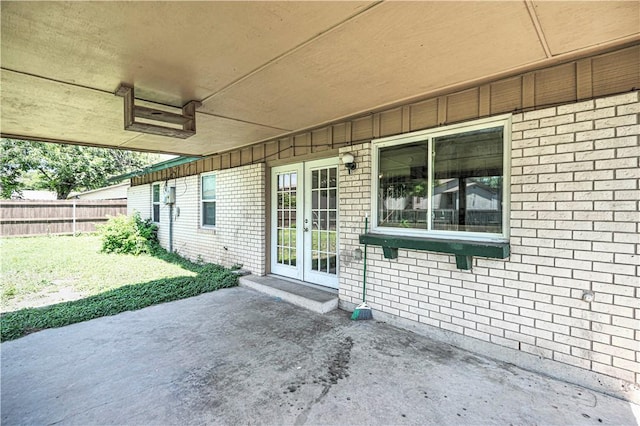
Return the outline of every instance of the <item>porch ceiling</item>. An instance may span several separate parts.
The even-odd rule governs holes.
[[[559,60],[640,40],[640,2],[549,2],[527,1],[499,2],[7,2],[0,3],[1,23],[1,131],[3,136],[47,140],[191,155],[206,155],[277,137],[458,86],[544,65]],[[203,101],[197,113],[197,135],[185,140],[123,131],[123,99],[113,95],[120,82],[134,85],[139,104],[172,110],[191,100]]]

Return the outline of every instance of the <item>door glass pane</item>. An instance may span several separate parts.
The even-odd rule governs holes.
[[[329,214],[329,222],[328,229],[331,231],[337,231],[337,213],[334,211],[330,211]]]
[[[337,253],[337,232],[329,232],[328,237],[329,235],[329,253]],[[328,267],[328,273],[332,274],[336,274],[336,266],[337,268],[336,260],[336,256],[333,256],[330,260]]]
[[[497,233],[502,233],[503,139],[503,127],[487,129],[434,138],[434,170],[432,203],[433,207],[432,228],[438,230]]]
[[[311,269],[318,272],[319,265],[318,261],[321,255],[320,250],[320,232],[315,229],[311,231],[312,241],[311,257],[312,261]]]
[[[330,244],[329,233],[328,231],[324,231],[322,234],[323,238],[323,248],[326,252],[330,252]]]
[[[311,269],[316,272],[331,274],[337,274],[337,235],[336,231],[337,223],[337,167],[333,166],[312,171],[311,192],[311,197],[312,202],[310,215],[311,219]]]
[[[296,220],[296,208],[297,202],[296,198],[297,174],[294,172],[288,172],[277,175],[278,188],[277,189],[277,204],[276,208],[277,226],[277,263],[285,265],[296,266],[296,229],[297,225]]]

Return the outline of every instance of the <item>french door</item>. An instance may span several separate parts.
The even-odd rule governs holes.
[[[337,272],[339,268],[338,217],[338,158],[276,167],[272,168],[271,187],[271,269],[272,273],[333,288],[338,288]]]

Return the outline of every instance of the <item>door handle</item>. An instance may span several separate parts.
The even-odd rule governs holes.
[[[303,228],[304,232],[308,232],[309,230],[309,228],[307,227],[305,227]]]

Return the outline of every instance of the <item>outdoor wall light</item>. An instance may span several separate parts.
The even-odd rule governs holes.
[[[357,166],[355,162],[355,160],[353,154],[349,153],[345,153],[342,157],[342,161],[349,173],[350,174],[352,170],[355,170]]]

